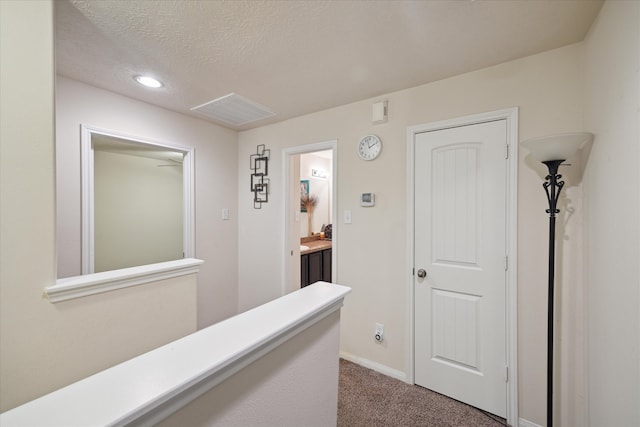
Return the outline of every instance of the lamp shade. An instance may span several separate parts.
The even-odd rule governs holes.
[[[521,145],[528,149],[533,157],[537,160],[541,162],[557,160],[565,160],[571,157],[587,142],[593,140],[593,134],[584,132],[579,132],[575,133],[566,133],[528,139],[522,142]]]

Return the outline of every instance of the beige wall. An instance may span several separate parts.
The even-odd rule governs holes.
[[[638,195],[638,2],[607,2],[584,45],[567,47],[389,95],[389,123],[370,125],[371,99],[241,133],[235,164],[213,144],[200,144],[196,150],[209,158],[196,166],[201,173],[197,199],[217,207],[198,211],[219,218],[219,209],[231,199],[209,189],[223,169],[229,188],[237,197],[238,220],[229,227],[238,230],[238,273],[204,264],[212,278],[221,270],[223,277],[215,283],[240,284],[199,289],[200,324],[207,324],[224,311],[234,311],[234,299],[243,310],[280,296],[282,275],[282,148],[338,138],[338,211],[353,210],[353,225],[339,224],[338,282],[354,287],[343,311],[342,350],[403,372],[406,364],[406,281],[405,261],[406,175],[406,126],[515,106],[520,107],[519,139],[565,131],[590,130],[597,134],[594,149],[585,163],[584,184],[568,182],[561,208],[567,214],[561,224],[559,286],[563,341],[559,357],[560,394],[564,397],[559,409],[564,425],[629,425],[638,425],[640,326]],[[52,18],[50,2],[0,2],[2,53],[1,233],[0,337],[1,411],[78,378],[115,355],[124,358],[177,332],[175,323],[163,325],[167,312],[140,313],[138,308],[151,305],[178,310],[176,298],[189,307],[193,293],[184,294],[185,284],[169,281],[153,287],[158,300],[149,300],[149,286],[53,305],[41,298],[42,289],[55,281],[53,161],[53,79]],[[545,418],[546,217],[540,176],[521,150],[519,178],[519,343],[520,417],[542,425]],[[270,172],[274,185],[269,203],[254,211],[249,190],[247,160],[259,143],[272,149]],[[199,223],[197,250],[215,252],[223,240],[235,254],[233,230],[221,240],[213,223]],[[357,159],[356,143],[366,133],[380,134],[386,146],[376,162],[363,162]],[[168,112],[111,94],[100,93],[119,107],[136,104],[137,115],[155,114],[157,128],[164,130]],[[385,346],[376,345],[370,337],[374,322],[385,323]],[[376,209],[359,208],[358,193],[376,191]],[[195,123],[189,119],[162,132],[169,141]],[[69,81],[76,91],[100,91]],[[220,306],[221,313],[206,312],[212,303]],[[134,133],[140,134],[139,123],[129,123]],[[233,131],[215,130],[233,140]],[[580,236],[583,209],[586,235]],[[127,317],[136,310],[144,319]]]
[[[280,152],[283,148],[333,139],[338,139],[338,213],[352,209],[353,224],[344,224],[338,218],[338,265],[336,282],[354,287],[343,311],[341,351],[360,357],[402,372],[407,371],[407,289],[408,273],[406,269],[406,130],[408,126],[516,106],[520,108],[519,136],[521,140],[529,137],[582,129],[582,93],[581,46],[574,45],[475,72],[240,133],[239,164],[239,189],[248,187],[249,173],[242,167],[257,144],[264,144],[272,150],[272,182],[280,182],[282,168]],[[519,339],[520,417],[543,425],[545,420],[546,325],[541,319],[546,319],[546,200],[541,184],[540,171],[525,164],[526,151],[520,151],[519,185],[519,261]],[[278,296],[281,288],[282,240],[282,191],[276,185],[268,203],[260,210],[252,210],[250,194],[240,193],[239,206],[240,224],[239,291],[240,309],[246,309]],[[355,148],[359,139],[370,132],[379,135],[385,144],[382,155],[374,162],[360,161]],[[389,99],[389,119],[386,124],[371,125],[371,103],[380,98]],[[358,196],[363,190],[376,192],[376,208],[360,208]],[[385,324],[385,344],[377,345],[370,335],[376,321]],[[569,260],[579,256],[564,246],[564,259]],[[570,216],[568,228],[576,218]]]
[[[94,260],[95,272],[107,271],[179,259],[183,259],[183,178],[181,165],[164,160],[99,150],[94,150],[94,215],[95,225]]]
[[[198,327],[202,328],[237,313],[237,233],[238,223],[235,208],[238,196],[236,132],[203,121],[179,114],[66,78],[58,75],[56,89],[56,134],[57,178],[58,263],[63,277],[80,271],[80,123],[157,141],[195,147],[195,177],[196,257],[205,261],[198,275]],[[230,220],[221,220],[221,208],[230,208]]]
[[[196,326],[196,300],[195,277],[191,275],[137,287],[51,305],[43,296],[43,289],[55,283],[56,277],[55,226],[54,97],[53,19],[51,2],[1,1],[0,5],[1,57],[1,185],[0,352],[0,412],[10,408],[194,331]]]
[[[583,372],[588,379],[588,420],[591,426],[640,426],[640,171],[640,1],[612,1],[605,4],[585,41],[585,84],[586,102],[585,127],[596,135],[585,173],[585,261],[583,266],[588,297],[588,369]]]
[[[159,424],[158,427],[186,426],[191,427],[254,427],[259,426],[322,427],[335,426],[337,422],[338,392],[338,362],[340,323],[340,312],[335,312],[306,329],[246,367]]]

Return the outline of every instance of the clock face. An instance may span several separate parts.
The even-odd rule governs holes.
[[[378,157],[381,151],[382,147],[382,142],[378,136],[374,135],[367,135],[362,138],[358,146],[358,153],[361,158],[368,161],[373,160]]]

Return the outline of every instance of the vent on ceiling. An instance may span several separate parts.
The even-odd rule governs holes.
[[[270,117],[275,115],[275,113],[263,106],[255,102],[249,100],[235,93],[232,93],[219,98],[196,107],[191,108],[191,110],[210,118],[236,126],[242,125]]]

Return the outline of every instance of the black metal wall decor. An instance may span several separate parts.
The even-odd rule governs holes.
[[[270,149],[266,149],[265,144],[257,145],[256,154],[250,155],[250,169],[252,170],[251,179],[251,191],[254,195],[253,204],[254,202],[254,209],[261,209],[263,203],[267,203],[269,190],[268,165],[270,157]]]

